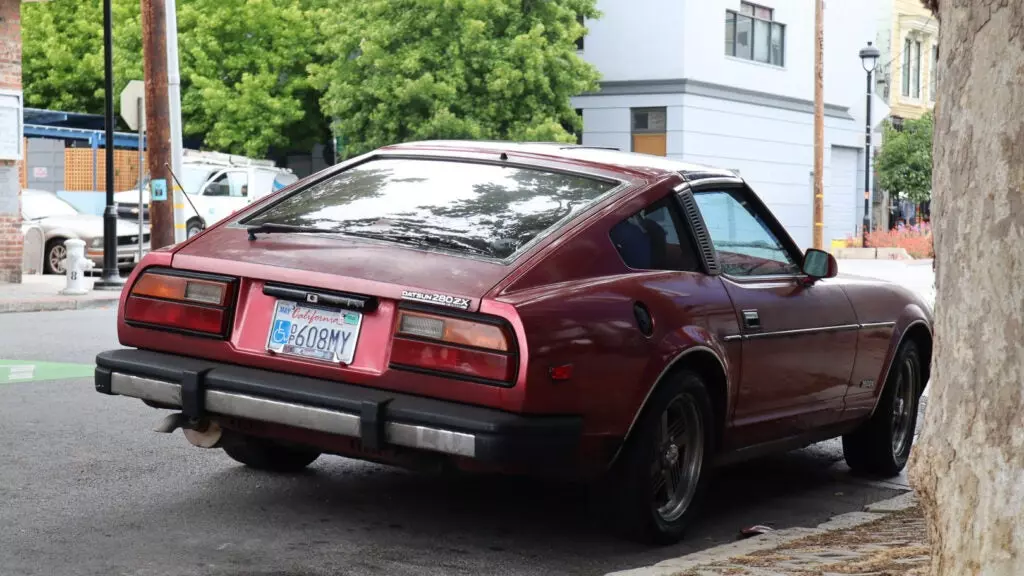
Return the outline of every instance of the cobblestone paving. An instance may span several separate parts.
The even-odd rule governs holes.
[[[928,563],[927,529],[919,508],[915,507],[889,515],[884,518],[852,528],[807,537],[784,544],[776,548],[739,556],[681,572],[679,576],[924,576]]]

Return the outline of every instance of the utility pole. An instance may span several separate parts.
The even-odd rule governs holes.
[[[823,193],[824,189],[823,180],[824,115],[823,80],[823,0],[815,0],[815,89],[814,136],[814,164],[813,247],[820,250],[824,249],[823,234]]]
[[[187,214],[185,210],[186,199],[183,191],[178,185],[178,181],[182,176],[183,168],[182,163],[183,152],[181,115],[179,60],[178,51],[176,0],[166,0],[165,10],[166,24],[166,46],[168,65],[168,92],[170,120],[171,162],[170,166],[174,176],[168,181],[169,187],[173,191],[174,241],[178,243],[186,239],[186,228]]]
[[[150,197],[151,249],[155,250],[174,243],[174,195],[167,193],[171,190],[168,166],[171,161],[166,34],[166,13],[164,0],[141,0],[142,33],[147,137],[147,165],[150,176]]]

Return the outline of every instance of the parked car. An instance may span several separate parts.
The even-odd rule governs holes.
[[[273,162],[222,154],[204,153],[198,156],[186,156],[179,179],[181,186],[187,195],[184,208],[186,215],[186,236],[190,238],[208,226],[243,208],[253,201],[285,187],[299,179],[289,169],[276,167]],[[118,217],[131,221],[137,221],[139,216],[139,190],[127,190],[116,194],[115,199]],[[143,193],[143,217],[148,223],[149,215],[149,194],[147,181]]]
[[[97,267],[103,267],[104,247],[103,241],[104,229],[103,217],[84,213],[52,192],[32,189],[23,189],[21,212],[23,220],[38,225],[43,231],[45,238],[43,257],[43,269],[46,274],[65,274],[63,261],[67,254],[64,241],[68,239],[82,239],[86,244],[86,257],[93,261]],[[140,231],[137,223],[117,221],[117,262],[120,269],[134,266],[138,260]],[[144,255],[149,249],[149,226],[144,224],[142,238]]]
[[[643,155],[552,144],[426,142],[387,147],[330,168],[250,207],[172,249],[148,255],[129,279],[120,301],[118,331],[123,348],[98,355],[95,386],[102,393],[140,398],[153,407],[172,410],[161,430],[183,429],[193,445],[222,448],[232,459],[254,468],[281,472],[298,471],[325,453],[408,466],[452,464],[461,469],[549,475],[593,481],[616,528],[649,542],[676,542],[696,513],[714,466],[842,436],[846,461],[856,472],[892,476],[904,468],[911,447],[920,393],[928,380],[932,346],[930,309],[916,294],[885,282],[839,277],[833,256],[814,249],[803,252],[749,186],[732,172]]]

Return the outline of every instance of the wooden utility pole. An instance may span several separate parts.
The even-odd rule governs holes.
[[[813,215],[814,220],[813,229],[813,247],[817,249],[824,249],[823,234],[823,193],[824,189],[823,180],[824,115],[823,80],[823,0],[815,0],[815,85],[814,138],[814,192]]]
[[[170,165],[171,155],[166,34],[166,13],[164,0],[141,0],[141,10],[146,119],[148,152],[147,157],[147,166],[150,177],[150,202],[151,248],[155,250],[174,243],[174,228],[173,197],[170,175],[166,166]],[[165,199],[155,199],[161,196]]]

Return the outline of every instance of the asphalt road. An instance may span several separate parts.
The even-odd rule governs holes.
[[[717,479],[706,504],[704,518],[681,545],[651,549],[612,538],[593,525],[584,492],[577,487],[518,479],[480,478],[444,479],[336,457],[322,457],[304,474],[280,476],[246,470],[218,450],[194,449],[180,433],[165,435],[150,431],[162,414],[133,399],[105,397],[93,391],[91,377],[81,377],[87,366],[44,369],[35,375],[58,379],[0,383],[0,575],[136,576],[197,575],[310,576],[332,574],[530,574],[597,574],[646,565],[733,540],[742,527],[763,523],[778,528],[815,525],[836,514],[857,510],[866,504],[898,494],[898,490],[854,480],[834,465],[842,459],[837,441],[725,470]],[[96,353],[117,346],[113,309],[0,315],[0,360],[75,363],[91,363]]]

